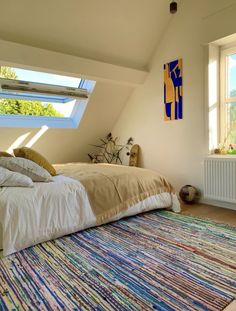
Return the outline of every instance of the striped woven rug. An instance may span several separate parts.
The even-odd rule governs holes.
[[[27,249],[16,254],[0,260],[0,310],[140,310],[176,310],[222,310],[236,297],[236,229],[193,218],[164,211],[155,211],[126,219],[96,228],[90,229]]]

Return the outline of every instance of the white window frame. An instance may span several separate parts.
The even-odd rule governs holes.
[[[95,86],[96,82],[89,80],[81,80],[80,86],[87,90],[89,94],[88,98],[84,100],[77,99],[75,104],[70,117],[58,117],[38,116],[16,115],[12,115],[8,114],[4,115],[0,115],[0,127],[8,127],[12,128],[16,127],[29,128],[41,128],[42,126],[46,126],[49,128],[77,128],[82,118],[91,95]]]
[[[227,103],[236,102],[236,97],[232,97],[228,98],[227,93],[228,89],[228,85],[227,58],[229,55],[236,54],[236,46],[234,46],[229,48],[225,47],[221,47],[220,60],[220,140],[222,143],[224,142],[227,144],[231,143],[227,140],[225,141],[225,138],[226,140],[228,134],[226,116],[226,105]]]

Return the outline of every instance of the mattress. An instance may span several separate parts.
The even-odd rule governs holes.
[[[47,183],[34,183],[34,188],[2,187],[0,190],[0,224],[2,228],[2,235],[0,238],[0,243],[3,249],[3,257],[33,245],[60,237],[78,231],[116,220],[150,210],[161,208],[170,208],[179,212],[179,202],[175,194],[171,192],[161,192],[147,197],[133,204],[131,199],[126,209],[121,209],[98,222],[96,214],[90,203],[87,191],[84,186],[80,181],[63,175],[53,177],[53,182]]]
[[[164,193],[173,193],[173,187],[165,178],[155,171],[141,168],[119,165],[103,163],[96,164],[86,163],[69,163],[56,166],[57,171],[78,181],[84,186],[92,209],[96,217],[98,224],[103,224],[112,217],[127,209],[131,206],[144,200],[152,196]],[[174,209],[173,204],[170,208]]]

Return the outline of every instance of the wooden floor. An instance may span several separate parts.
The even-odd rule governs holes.
[[[181,205],[182,209],[181,213],[187,215],[189,215],[212,220],[216,222],[227,224],[231,226],[235,226],[236,228],[236,211],[219,207],[212,206],[203,204],[197,204],[189,205],[183,204]]]
[[[231,226],[232,226],[236,227],[236,211],[228,209],[213,206],[202,204],[197,204],[191,205],[181,204],[182,211],[180,212],[183,214],[211,220],[215,222],[227,224]],[[222,311],[236,311],[236,300],[234,300],[231,304]]]

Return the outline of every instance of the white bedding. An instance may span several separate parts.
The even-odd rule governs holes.
[[[96,225],[96,218],[91,208],[85,188],[80,182],[65,176],[55,176],[52,183],[35,183],[34,188],[12,188],[4,187],[0,189],[0,233],[2,225],[2,236],[0,235],[0,249],[3,248],[3,257],[30,246],[87,228]],[[142,212],[158,208],[171,207],[176,213],[180,211],[179,201],[175,195],[168,192],[152,196],[130,207],[125,211],[108,220],[110,221],[117,220],[123,217],[130,216]]]

